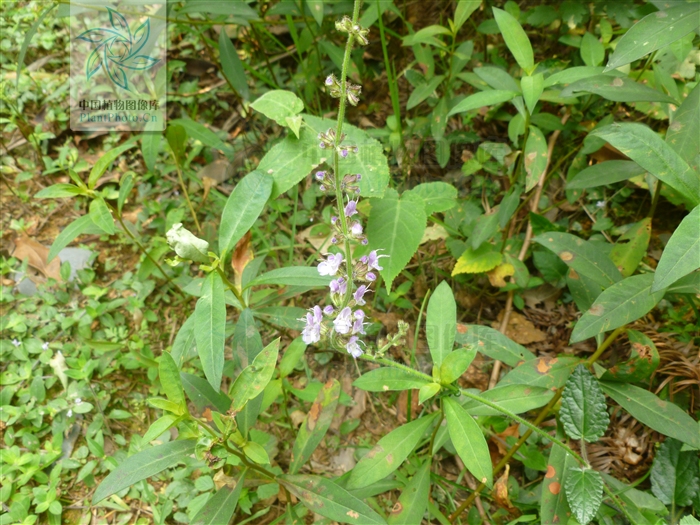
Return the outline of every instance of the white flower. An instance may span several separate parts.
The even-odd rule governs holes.
[[[320,341],[323,316],[323,313],[320,306],[316,305],[306,315],[306,319],[302,318],[301,320],[305,320],[306,324],[302,332],[302,339],[307,344],[312,344]]]
[[[82,403],[82,399],[79,397],[75,399],[75,404],[77,405]]]
[[[340,334],[347,334],[351,330],[353,323],[352,316],[352,312],[350,307],[345,307],[339,313],[335,320],[333,321],[336,332]]]
[[[343,261],[343,257],[342,253],[338,253],[329,255],[327,260],[320,263],[317,268],[320,275],[327,275],[332,276],[336,274],[340,266]]]
[[[48,350],[49,348],[49,342],[44,342],[42,345],[42,349],[44,350]]]
[[[348,341],[346,348],[347,352],[352,355],[355,359],[359,358],[363,353],[363,352],[358,343],[360,342],[357,336],[352,336]]]

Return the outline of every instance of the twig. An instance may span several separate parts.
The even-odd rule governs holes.
[[[544,169],[538,181],[530,208],[533,213],[537,212],[548,170],[552,157],[555,144],[562,130],[555,130],[550,137],[548,144],[547,161]],[[503,317],[499,330],[502,334],[506,333],[513,306],[514,290],[509,290]],[[519,261],[524,261],[532,240],[533,231],[531,222],[528,220],[527,228],[524,242],[518,257]],[[495,360],[488,386],[489,389],[494,388],[499,378],[502,365],[501,361]],[[561,120],[561,124],[565,125],[571,114],[567,111]]]

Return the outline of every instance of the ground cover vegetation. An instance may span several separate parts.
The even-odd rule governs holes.
[[[700,513],[700,86],[700,2],[679,0],[563,2],[370,0],[272,0],[225,2],[193,0],[168,6],[168,125],[165,133],[73,132],[68,126],[68,4],[45,2],[3,2],[1,21],[2,220],[0,326],[0,524],[66,523],[327,524],[697,524]]]

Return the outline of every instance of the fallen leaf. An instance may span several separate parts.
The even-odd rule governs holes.
[[[449,235],[443,226],[435,224],[437,225],[428,226],[425,230],[422,238],[419,244],[423,244],[430,241],[435,240],[442,239],[446,239]]]
[[[26,236],[23,236],[15,241],[15,248],[11,256],[23,261],[27,259],[29,266],[40,272],[45,276],[60,281],[60,267],[61,263],[58,257],[54,258],[51,263],[47,263],[49,249],[38,242]]]
[[[488,278],[492,286],[497,287],[503,287],[507,284],[504,278],[514,275],[515,269],[513,265],[509,263],[505,263],[498,266],[492,270],[487,273]]]
[[[497,504],[504,508],[509,510],[513,509],[512,503],[510,502],[509,497],[508,490],[509,464],[506,464],[504,474],[495,482],[492,494]]]
[[[531,343],[544,341],[546,338],[546,334],[535,327],[533,323],[517,312],[512,312],[510,316],[505,335],[517,343],[525,345]],[[499,329],[503,316],[504,312],[502,309],[496,321],[492,323],[492,328]]]
[[[231,265],[234,271],[234,284],[240,291],[242,282],[241,282],[243,272],[248,263],[254,259],[254,254],[251,247],[251,233],[249,230],[237,243],[232,254]]]

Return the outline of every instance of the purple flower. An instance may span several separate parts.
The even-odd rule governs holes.
[[[328,304],[325,308],[324,306],[323,313],[328,316],[329,316],[333,314],[335,310],[334,310],[333,306],[329,305]]]
[[[347,204],[344,209],[345,216],[347,217],[351,217],[356,214],[358,213],[356,207],[358,202],[354,200],[350,200]]]
[[[351,226],[350,230],[353,236],[358,237],[363,234],[363,230],[362,226],[359,222],[355,221]]]
[[[360,333],[365,334],[364,327],[364,323],[363,323],[365,315],[362,310],[356,310],[354,313],[355,320],[353,324],[352,332],[353,334]]]
[[[360,261],[367,265],[368,269],[375,269],[381,271],[384,267],[379,266],[378,262],[380,258],[384,257],[388,257],[388,255],[378,255],[377,250],[373,250],[366,256],[361,257]]]
[[[332,225],[336,225],[334,224],[338,221],[338,217],[336,216],[332,216],[330,220]]]
[[[330,289],[331,293],[344,295],[347,290],[347,284],[344,278],[341,277],[335,280],[331,281],[330,285]]]
[[[365,277],[366,277],[367,280],[371,282],[375,281],[377,279],[376,275],[372,272],[368,272]]]
[[[359,358],[363,353],[363,352],[358,343],[359,341],[358,336],[351,336],[346,345],[346,349],[348,353],[352,355],[355,359]]]
[[[322,141],[319,145],[319,146],[321,149],[325,149],[326,148],[326,144],[323,142]]]
[[[343,257],[342,253],[338,253],[329,255],[326,261],[322,261],[317,268],[320,275],[334,275],[337,273],[340,266],[343,261]]]
[[[364,299],[364,295],[369,291],[369,287],[365,285],[360,285],[356,291],[354,292],[353,297],[357,304],[360,305],[365,305],[366,303]]]
[[[335,320],[333,321],[336,332],[340,334],[347,334],[351,330],[353,322],[352,321],[352,313],[350,307],[344,307],[339,313]]]
[[[299,320],[305,320],[306,324],[302,332],[302,339],[307,344],[312,344],[320,341],[321,331],[321,323],[323,319],[323,313],[320,306],[316,305],[306,315],[306,317]]]
[[[334,84],[334,80],[333,75],[330,75],[326,78],[325,83],[328,86],[330,86]]]
[[[316,179],[320,181],[324,180],[326,173],[325,171],[317,171],[315,175]]]
[[[347,149],[341,149],[340,151],[340,155],[344,158],[346,158],[347,157],[349,152],[348,151]]]

